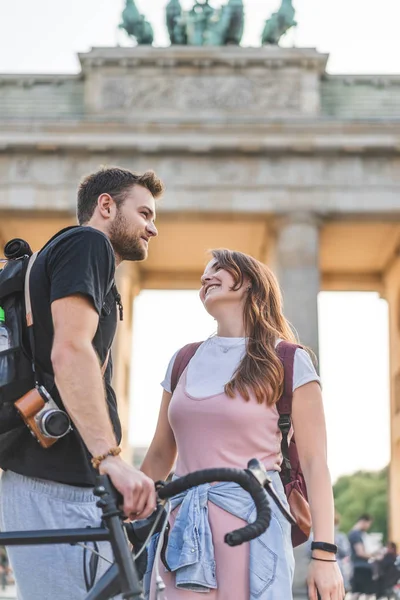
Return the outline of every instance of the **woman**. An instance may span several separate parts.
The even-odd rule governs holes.
[[[171,391],[171,374],[176,354],[170,362],[163,385],[164,391],[156,432],[141,469],[154,480],[165,479],[172,469],[177,455],[176,476],[182,476],[193,470],[215,467],[246,467],[248,459],[255,457],[263,462],[282,501],[286,501],[279,475],[281,459],[277,409],[275,405],[283,391],[283,368],[275,349],[280,340],[295,341],[293,334],[282,313],[281,295],[275,277],[266,266],[246,254],[225,250],[214,250],[201,280],[200,298],[205,308],[218,322],[217,335],[206,340],[199,348],[182,375],[172,396]],[[199,600],[198,592],[207,592],[208,600],[290,600],[294,564],[291,540],[291,527],[272,502],[271,527],[256,541],[232,549],[223,542],[225,533],[242,526],[254,516],[254,506],[248,496],[232,484],[216,484],[189,493],[173,512],[166,560],[171,572],[160,565],[168,600]],[[292,417],[300,459],[308,488],[315,541],[334,543],[334,511],[331,482],[326,460],[326,435],[319,380],[308,354],[301,348],[295,354]],[[317,587],[322,600],[342,600],[344,596],[343,584],[334,554],[315,549],[309,571],[310,600],[317,600]],[[153,547],[149,553],[149,570],[154,556]]]

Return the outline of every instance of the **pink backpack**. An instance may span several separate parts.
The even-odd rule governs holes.
[[[292,526],[292,542],[293,548],[305,542],[309,537],[311,529],[311,516],[307,496],[307,490],[299,459],[294,434],[288,442],[289,434],[291,430],[291,419],[293,392],[293,370],[295,351],[302,346],[283,341],[277,345],[277,353],[284,366],[284,388],[283,393],[277,404],[277,408],[280,415],[278,425],[282,434],[281,450],[283,458],[280,475],[290,507],[291,512],[296,521],[296,525]],[[172,371],[171,380],[171,389],[173,393],[183,372],[203,341],[186,345],[177,354]]]

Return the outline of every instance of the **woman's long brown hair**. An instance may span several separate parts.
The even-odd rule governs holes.
[[[276,353],[275,346],[278,338],[296,343],[296,337],[282,312],[282,296],[276,277],[267,266],[250,256],[242,253],[225,249],[216,249],[211,252],[219,268],[223,269],[230,273],[234,280],[233,290],[237,290],[246,282],[249,288],[244,305],[244,324],[247,341],[246,353],[230,381],[225,385],[225,392],[230,398],[238,394],[248,401],[250,397],[249,390],[253,392],[259,404],[265,402],[269,405],[275,404],[281,396],[283,391],[284,371],[282,363]]]

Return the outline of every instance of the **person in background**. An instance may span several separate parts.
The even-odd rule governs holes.
[[[338,512],[335,512],[335,543],[338,548],[337,558],[339,567],[342,575],[346,592],[351,590],[351,585],[352,567],[351,558],[351,550],[349,541],[347,535],[339,529],[340,523],[340,516]]]
[[[374,589],[372,566],[370,562],[372,555],[366,552],[365,545],[365,535],[372,525],[373,520],[370,514],[365,513],[360,516],[353,528],[349,533],[348,537],[351,549],[351,560],[353,568],[353,574],[351,582],[351,587],[352,595],[351,600],[357,600],[361,594],[365,594],[368,599],[373,597]]]
[[[396,565],[397,555],[397,545],[393,542],[389,542],[386,547],[384,555],[380,560],[376,561],[375,565],[377,569],[376,592],[376,596],[377,600],[386,597],[388,591],[396,584],[400,577],[400,571]]]
[[[6,585],[13,585],[14,581],[12,574],[12,570],[10,566],[6,549],[4,546],[0,546],[0,569],[1,587],[4,589]]]

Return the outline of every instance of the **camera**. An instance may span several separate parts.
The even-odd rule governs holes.
[[[49,393],[44,386],[38,386],[31,390],[14,403],[16,408],[33,435],[43,448],[48,448],[54,444],[57,440],[67,435],[72,428],[70,419],[67,413],[59,408]]]

